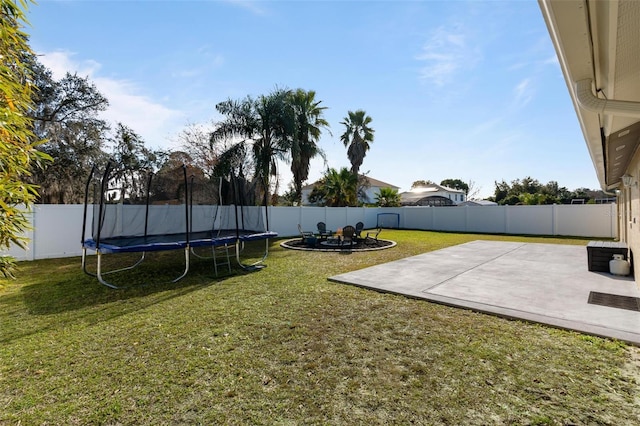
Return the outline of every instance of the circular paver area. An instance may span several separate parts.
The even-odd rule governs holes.
[[[297,238],[281,242],[280,246],[287,249],[313,251],[337,252],[348,251],[370,251],[381,250],[391,248],[396,246],[396,242],[389,240],[378,239],[378,240],[359,241],[351,245],[347,244],[343,245],[335,244],[329,244],[325,241],[318,241],[314,246],[303,242],[301,238]]]

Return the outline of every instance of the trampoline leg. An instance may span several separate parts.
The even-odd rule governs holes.
[[[99,282],[102,284],[106,286],[115,289],[120,288],[104,280],[102,276],[101,265],[101,260],[102,256],[100,252],[101,251],[97,251],[97,271],[96,276]]]
[[[239,243],[236,243],[236,259],[239,266],[246,270],[251,270],[260,269],[266,266],[261,264],[265,261],[268,255],[269,239],[265,239],[265,251],[263,257],[257,261],[252,264],[248,265],[243,264],[240,258],[240,253],[241,249]],[[244,242],[242,242],[243,248],[244,246]]]
[[[86,247],[83,247],[82,252],[82,258],[81,263],[83,271],[86,274],[93,277],[96,277],[96,275],[88,271],[86,266],[87,258],[86,260],[87,255],[87,251]]]
[[[185,248],[185,267],[184,271],[180,276],[173,280],[172,281],[172,282],[176,282],[180,280],[186,276],[189,270],[190,262],[190,247],[188,246],[186,247]]]
[[[146,252],[142,252],[141,257],[133,265],[126,267],[110,271],[105,272],[101,272],[101,275],[106,275],[124,271],[133,269],[143,262],[145,258]],[[88,271],[87,269],[86,248],[83,247],[82,260],[82,267],[84,272],[88,275],[94,277],[98,275]],[[96,251],[96,254],[99,254],[99,251]],[[100,257],[97,258],[100,259]]]

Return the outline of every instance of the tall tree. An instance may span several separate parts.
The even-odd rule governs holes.
[[[117,123],[115,135],[111,140],[113,147],[113,151],[112,156],[119,168],[115,171],[114,175],[121,185],[123,198],[138,198],[144,195],[146,182],[145,178],[148,172],[154,171],[164,163],[167,154],[161,151],[152,150],[146,147],[142,138],[130,128],[121,123]]]
[[[354,112],[348,110],[348,114],[341,123],[345,126],[345,131],[341,136],[341,140],[347,149],[347,156],[352,165],[351,172],[357,177],[360,168],[374,138],[374,131],[370,126],[372,119],[364,110],[357,110]]]
[[[181,146],[189,155],[192,164],[202,170],[207,177],[212,176],[215,168],[224,149],[224,144],[212,141],[210,136],[215,128],[215,124],[188,124],[177,136],[177,140]]]
[[[468,200],[472,200],[476,199],[479,195],[482,188],[481,186],[478,186],[476,182],[472,180],[468,180],[470,181],[466,184],[468,185],[467,198]]]
[[[495,181],[495,187],[494,196],[489,198],[501,205],[530,204],[567,204],[571,203],[573,199],[581,199],[589,202],[590,197],[589,192],[595,197],[606,197],[604,193],[596,191],[594,192],[585,188],[580,188],[570,192],[566,187],[560,187],[557,181],[551,181],[544,185],[537,180],[527,176],[523,179],[512,180],[510,184],[504,181],[499,182]]]
[[[260,186],[263,198],[268,200],[272,184],[277,184],[278,175],[277,170],[277,160],[284,160],[290,149],[295,123],[293,111],[289,100],[291,91],[284,89],[277,89],[268,95],[262,95],[255,99],[248,97],[240,101],[227,100],[216,105],[216,108],[225,118],[212,133],[211,138],[212,142],[223,140],[237,140],[239,145],[250,145],[254,164],[254,178]],[[234,144],[229,149],[237,153],[240,149]]]
[[[468,194],[469,188],[468,184],[463,181],[459,179],[446,179],[441,181],[440,185],[446,186],[450,188],[455,189],[461,190],[465,192],[465,194]]]
[[[330,124],[323,118],[323,114],[326,107],[320,106],[321,102],[315,100],[316,91],[306,91],[302,89],[297,89],[291,96],[291,104],[293,109],[295,120],[294,135],[292,139],[290,151],[291,155],[291,169],[293,176],[293,197],[295,202],[301,203],[302,195],[302,183],[308,179],[310,163],[311,159],[317,156],[321,156],[326,161],[324,153],[318,145],[323,128],[328,129]]]
[[[413,182],[411,188],[414,189],[412,188],[422,187],[434,184],[434,182],[430,180],[418,180]]]
[[[37,186],[28,182],[34,164],[41,164],[49,158],[37,150],[38,140],[33,131],[33,121],[27,114],[33,107],[32,93],[33,87],[33,78],[25,58],[34,55],[27,42],[27,34],[21,30],[26,22],[27,1],[0,0],[0,115],[2,119],[0,130],[0,250],[7,249],[13,244],[25,248],[27,240],[24,236],[25,231],[29,229],[29,220],[26,216],[37,196]],[[15,260],[8,256],[0,256],[0,275],[12,278],[15,268]]]
[[[30,56],[30,64],[37,90],[34,95],[34,107],[30,112],[37,137],[47,141],[37,148],[52,157],[54,162],[45,169],[35,168],[32,181],[41,187],[39,201],[45,203],[82,203],[83,188],[88,172],[93,164],[103,163],[107,157],[103,145],[108,127],[104,120],[99,119],[97,115],[108,107],[108,101],[87,78],[82,78],[74,74],[67,73],[65,77],[58,81],[54,80],[50,71],[36,60],[36,56]]]

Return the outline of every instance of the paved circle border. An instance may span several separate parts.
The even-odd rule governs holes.
[[[398,244],[394,241],[390,240],[378,239],[381,241],[388,242],[392,244],[382,247],[356,248],[345,247],[335,248],[325,248],[321,249],[310,247],[297,247],[286,244],[292,241],[299,241],[299,238],[294,238],[280,243],[280,246],[287,249],[302,251],[327,252],[358,252],[377,251],[389,249],[394,247]]]

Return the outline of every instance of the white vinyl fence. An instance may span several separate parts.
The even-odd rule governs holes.
[[[380,213],[397,213],[399,217],[399,228],[406,229],[480,233],[530,235],[547,235],[610,238],[617,237],[617,208],[615,204],[594,205],[503,206],[427,207],[377,208],[269,207],[269,230],[277,232],[282,237],[298,235],[298,223],[307,231],[316,230],[317,223],[321,221],[326,223],[328,229],[334,230],[348,224],[353,225],[361,221],[367,230],[377,226]],[[28,260],[77,256],[81,255],[81,237],[83,205],[36,205],[31,215],[33,230],[25,235],[31,240],[27,251],[14,247],[7,253],[19,260]],[[87,229],[91,228],[91,212],[88,213]]]

